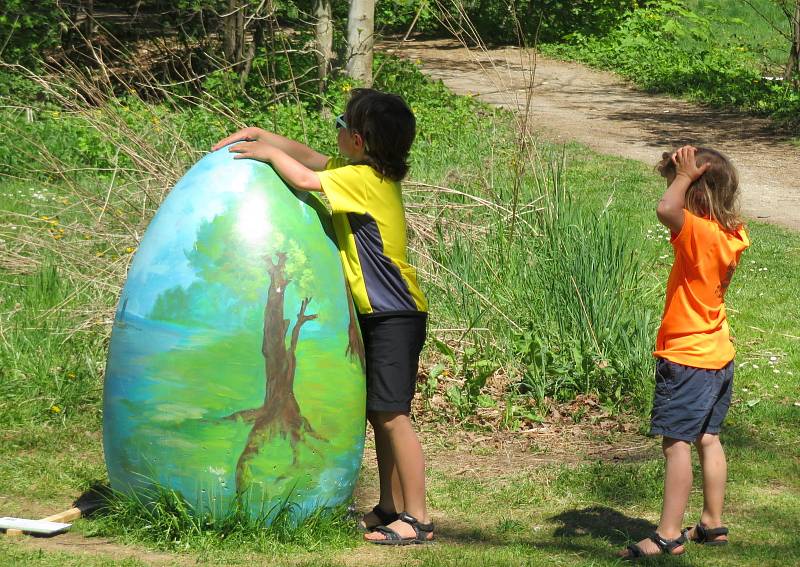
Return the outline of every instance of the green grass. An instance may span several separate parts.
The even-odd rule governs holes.
[[[775,0],[752,0],[752,6],[741,0],[730,1],[720,0],[692,0],[686,4],[694,11],[703,16],[716,16],[715,35],[721,44],[741,44],[752,58],[752,65],[765,75],[782,76],[789,53],[788,42],[779,32],[790,34],[789,22]]]
[[[553,241],[559,246],[584,242],[578,237],[609,221],[620,227],[608,236],[632,251],[640,276],[624,308],[635,314],[660,312],[671,256],[666,234],[655,219],[654,207],[665,185],[648,165],[594,153],[574,143],[563,149],[536,139],[530,168],[518,177],[513,168],[522,159],[506,117],[460,100],[451,107],[438,99],[436,104],[416,103],[429,128],[444,128],[450,119],[463,125],[448,136],[423,130],[415,154],[411,182],[407,187],[414,250],[432,306],[432,328],[442,344],[430,346],[425,359],[443,366],[439,384],[425,384],[451,402],[439,420],[468,419],[477,411],[502,413],[506,400],[489,396],[481,381],[498,368],[522,381],[527,370],[515,361],[520,334],[507,322],[558,325],[558,316],[545,314],[535,261],[549,258],[541,202],[544,184],[556,182],[570,197],[559,236],[578,226],[576,240]],[[100,533],[113,539],[108,555],[85,557],[74,549],[17,542],[0,538],[0,558],[4,565],[139,565],[157,561],[181,563],[326,565],[407,563],[425,565],[616,565],[612,552],[651,530],[659,511],[663,463],[652,451],[633,461],[523,465],[497,470],[502,450],[480,447],[487,467],[454,473],[444,450],[430,449],[429,496],[441,541],[436,546],[401,550],[378,549],[362,544],[344,516],[316,519],[297,533],[284,527],[266,531],[242,521],[209,526],[166,504],[159,513],[122,502],[105,518],[78,521],[74,529],[92,543]],[[0,284],[0,514],[26,516],[56,512],[105,475],[101,446],[101,385],[107,324],[101,318],[114,303],[114,286],[87,287],[79,266],[58,253],[81,250],[105,283],[117,281],[128,240],[106,242],[109,232],[89,237],[72,229],[90,213],[62,202],[76,203],[75,192],[55,182],[43,188],[33,183],[12,181],[0,183],[0,238],[4,238]],[[731,285],[727,302],[738,355],[734,402],[722,437],[731,465],[726,518],[733,542],[726,550],[691,546],[686,558],[652,561],[672,565],[785,565],[800,561],[795,515],[800,506],[800,386],[797,379],[800,374],[800,235],[755,221],[749,225],[753,243]],[[640,370],[622,389],[621,408],[647,393],[650,376]],[[35,264],[7,254],[21,246],[19,235],[51,239],[43,256],[30,246],[21,249]],[[109,179],[79,179],[83,195],[104,202]],[[584,319],[580,309],[564,316],[565,334],[550,334],[551,345],[577,331],[568,325]],[[453,440],[438,427],[423,435],[429,446],[451,447]],[[491,426],[516,428],[530,418],[521,414],[491,422]],[[687,524],[698,517],[703,498],[696,488],[692,495]],[[474,199],[430,187],[446,187],[490,201],[476,208]],[[651,322],[639,347],[650,349],[656,326]],[[75,325],[86,320],[87,312],[101,317],[75,334]],[[515,205],[518,216],[512,233],[507,209]],[[120,198],[108,210],[134,211]],[[365,468],[363,484],[375,485],[374,474]],[[614,247],[586,251],[604,257]],[[63,239],[52,238],[57,227],[66,227]],[[573,370],[564,374],[580,382],[584,375]],[[547,441],[541,441],[536,452],[547,455]],[[40,217],[59,215],[57,226]],[[630,352],[625,360],[640,360],[640,353]],[[513,401],[531,395],[508,393]],[[453,388],[452,375],[465,383]]]

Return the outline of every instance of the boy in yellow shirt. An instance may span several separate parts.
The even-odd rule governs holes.
[[[212,151],[234,143],[229,149],[238,158],[248,158],[270,163],[287,184],[297,190],[325,192],[331,207],[334,229],[346,276],[358,314],[365,348],[367,383],[367,417],[374,430],[380,482],[380,501],[361,521],[367,541],[385,546],[432,542],[434,527],[426,510],[424,455],[410,419],[411,401],[414,395],[419,356],[426,337],[427,302],[417,282],[415,269],[407,263],[406,225],[400,183],[408,171],[407,158],[415,136],[415,117],[400,96],[369,89],[354,89],[344,114],[336,118],[337,142],[342,158],[330,158],[300,143],[257,128],[245,128],[218,142]]]

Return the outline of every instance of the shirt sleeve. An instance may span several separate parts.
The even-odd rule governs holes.
[[[364,214],[365,210],[366,196],[365,184],[357,170],[354,166],[348,165],[346,161],[341,158],[332,158],[328,163],[325,170],[318,173],[321,186],[330,204],[333,213],[349,213]]]

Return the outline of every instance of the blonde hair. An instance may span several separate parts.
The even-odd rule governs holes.
[[[695,155],[696,163],[698,167],[710,162],[710,167],[696,180],[692,183],[686,193],[685,200],[685,207],[695,215],[703,217],[710,217],[715,220],[727,231],[735,231],[742,226],[739,207],[739,185],[738,174],[734,166],[726,156],[719,152],[710,148],[698,147]],[[675,152],[668,153],[664,152],[656,168],[664,178],[676,176],[676,166],[671,157]]]

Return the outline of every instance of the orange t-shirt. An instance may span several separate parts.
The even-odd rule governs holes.
[[[667,286],[665,308],[657,338],[654,356],[688,366],[707,369],[721,369],[734,358],[735,352],[730,339],[724,302],[724,296],[743,251],[751,244],[743,226],[734,232],[728,232],[714,220],[698,217],[684,209],[684,224],[679,234],[672,234],[671,241],[675,256]]]

